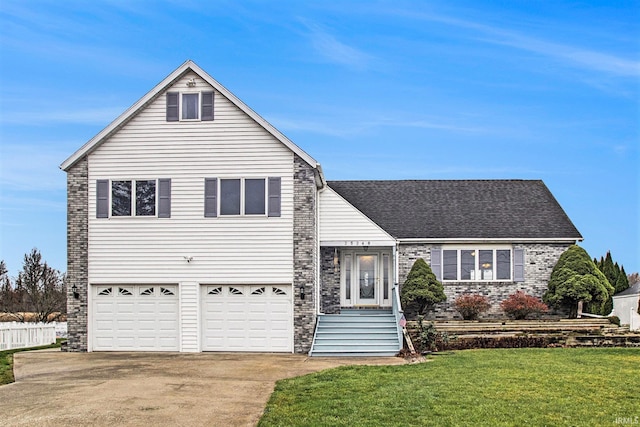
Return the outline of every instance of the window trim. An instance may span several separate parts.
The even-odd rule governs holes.
[[[514,254],[515,248],[511,245],[447,245],[439,248],[440,256],[440,262],[439,271],[442,283],[484,283],[511,282],[515,282],[514,269]],[[473,251],[477,253],[474,257],[475,265],[474,272],[471,276],[475,278],[465,279],[461,279],[462,275],[462,251]],[[445,259],[444,255],[445,251],[456,251],[456,279],[445,279],[444,276]],[[481,275],[480,260],[479,251],[492,251],[492,257],[491,278],[487,279],[476,277]],[[509,278],[497,279],[498,267],[498,251],[509,250],[509,274]]]
[[[166,215],[160,216],[160,182],[164,180],[169,182],[169,204],[171,203],[170,178],[153,178],[149,179],[141,178],[115,178],[111,179],[100,179],[96,180],[96,200],[98,203],[98,188],[99,182],[107,182],[107,197],[101,201],[107,204],[108,210],[106,216],[100,215],[99,207],[96,205],[96,219],[125,219],[138,218],[142,219],[147,218],[170,218],[170,207]],[[143,182],[145,181],[151,181],[155,183],[154,215],[137,215],[137,182]],[[113,215],[113,182],[131,182],[130,215]]]
[[[171,90],[167,91],[166,101],[166,122],[190,122],[213,121],[215,113],[215,90],[191,90]],[[197,95],[196,118],[183,118],[184,103],[183,101],[184,95]],[[211,93],[211,114],[203,118],[203,95]],[[169,94],[176,94],[178,99],[177,104],[177,119],[173,118],[169,113],[169,108],[175,108],[175,105],[169,106]]]
[[[264,176],[256,177],[251,176],[247,177],[239,177],[236,176],[232,177],[217,177],[217,203],[217,217],[254,217],[259,218],[268,217],[268,210],[269,190],[268,186],[269,178]],[[223,214],[221,209],[222,207],[222,181],[227,180],[240,180],[240,214]],[[264,209],[263,213],[253,214],[246,214],[246,180],[262,180],[264,185],[264,196],[263,200],[264,204]]]
[[[196,122],[201,121],[201,110],[202,102],[201,104],[202,98],[201,91],[179,91],[179,121],[184,122]],[[187,118],[183,118],[183,103],[184,95],[194,95],[194,94],[198,95],[197,99],[196,112],[196,118],[191,119]]]

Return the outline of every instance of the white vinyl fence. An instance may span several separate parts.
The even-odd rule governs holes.
[[[631,309],[630,307],[630,330],[633,331],[640,331],[640,314],[637,313],[636,309],[632,307]]]
[[[52,344],[56,343],[56,326],[57,322],[49,323],[31,323],[9,322],[2,322],[0,325],[0,350],[6,350],[18,348],[24,348],[40,346]],[[66,322],[63,322],[65,333],[66,335]]]

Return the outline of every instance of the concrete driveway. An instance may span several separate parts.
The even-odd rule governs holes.
[[[259,419],[277,380],[301,375],[337,366],[359,364],[404,364],[402,358],[309,358],[305,356],[286,354],[186,353],[63,353],[59,351],[46,350],[16,353],[14,369],[17,382],[0,387],[0,423],[4,426],[148,425],[171,426],[254,426]]]

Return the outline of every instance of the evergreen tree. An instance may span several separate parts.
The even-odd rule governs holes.
[[[624,266],[622,266],[618,275],[615,285],[614,285],[616,293],[621,292],[629,288],[630,286],[628,277],[624,269]]]
[[[446,300],[446,296],[444,293],[444,287],[436,278],[429,265],[422,258],[418,258],[414,263],[404,283],[401,288],[401,302],[404,307],[416,309],[421,316],[431,307],[435,304]]]
[[[612,286],[616,286],[615,285],[617,279],[617,275],[610,251],[607,251],[607,253],[601,268],[600,269],[607,279]]]
[[[582,301],[603,312],[604,305],[613,293],[614,289],[605,276],[597,267],[584,249],[576,245],[572,245],[561,255],[551,274],[547,290],[543,297],[544,302],[551,306],[567,308],[572,318],[577,316],[577,301]]]

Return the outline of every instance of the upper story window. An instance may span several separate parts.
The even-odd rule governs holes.
[[[191,91],[189,92],[168,92],[166,95],[166,121],[211,121],[214,119],[213,115],[214,91],[197,92]]]
[[[96,187],[96,217],[100,218],[137,216],[142,217],[156,216],[160,218],[169,218],[171,209],[171,179],[166,179],[151,180],[98,180]]]
[[[271,177],[267,178],[237,178],[229,179],[205,178],[205,217],[229,216],[238,215],[266,215],[270,217],[279,217],[281,213],[281,177]]]

